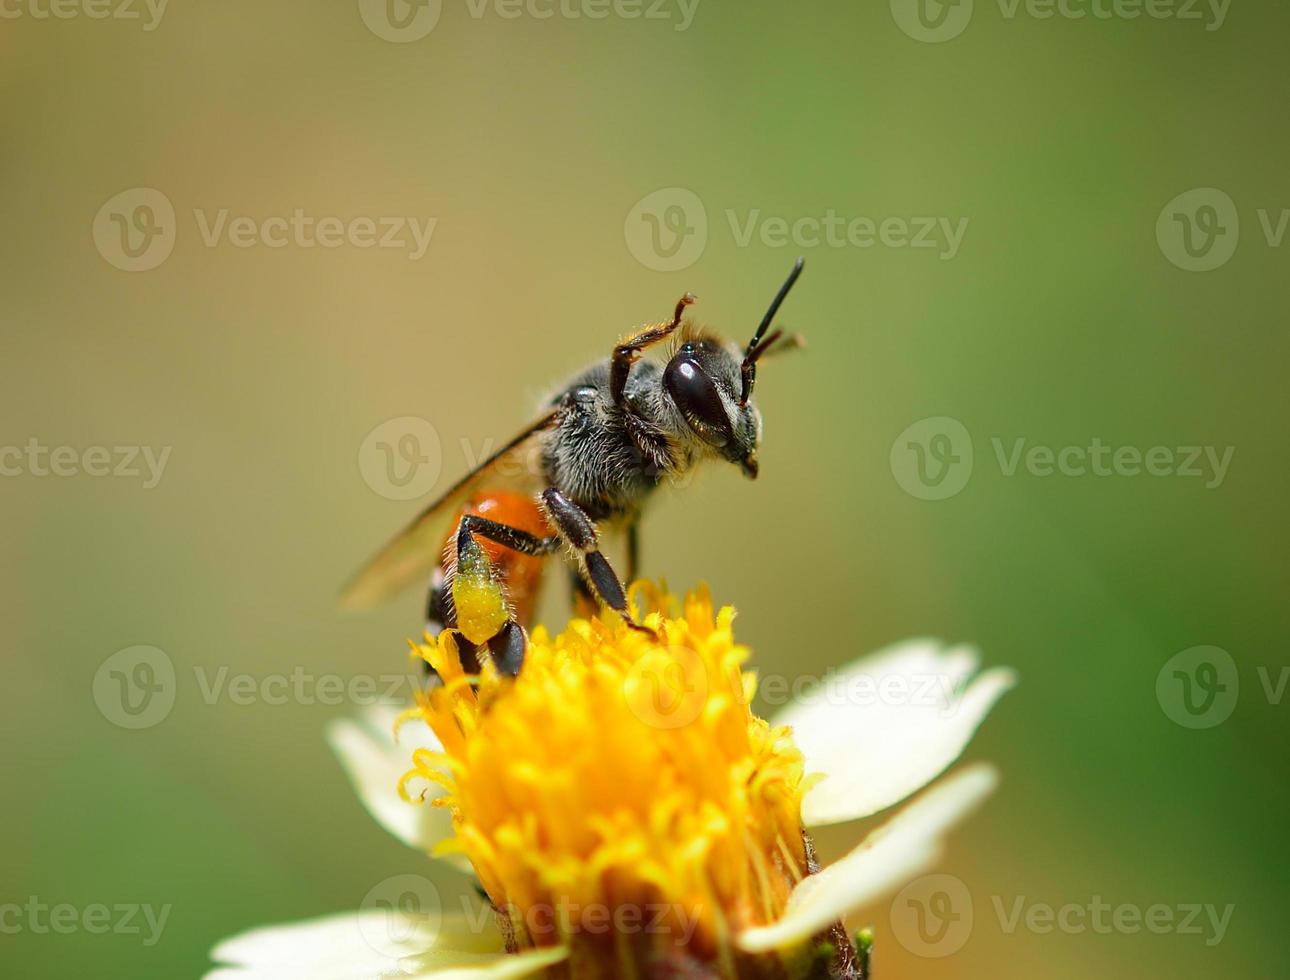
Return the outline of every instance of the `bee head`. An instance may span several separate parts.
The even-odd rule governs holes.
[[[663,373],[663,384],[673,404],[697,440],[715,454],[740,465],[748,476],[755,477],[757,471],[756,452],[761,436],[761,417],[754,403],[740,401],[740,354],[739,349],[712,338],[700,337],[685,340],[670,359]]]
[[[762,418],[752,399],[758,359],[781,338],[781,331],[767,332],[776,312],[802,270],[803,260],[799,258],[779,291],[746,349],[702,336],[685,339],[664,369],[663,384],[675,407],[698,440],[713,452],[738,465],[750,479],[758,475],[757,451],[762,437]]]

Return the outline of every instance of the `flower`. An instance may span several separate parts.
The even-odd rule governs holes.
[[[220,944],[211,955],[223,964],[207,980],[406,976],[490,980],[536,975],[584,980],[637,977],[858,977],[859,955],[841,925],[844,916],[903,884],[937,859],[945,832],[992,791],[997,779],[988,765],[971,765],[938,783],[836,863],[821,869],[805,827],[868,817],[908,797],[951,766],[997,699],[1016,682],[1009,670],[978,671],[975,652],[920,639],[900,644],[833,674],[768,723],[749,709],[757,678],[744,668],[750,651],[733,640],[731,607],[715,611],[705,589],[678,600],[648,584],[637,584],[632,593],[654,635],[628,628],[615,616],[573,620],[558,637],[535,629],[518,679],[501,676],[487,663],[478,677],[464,675],[450,633],[414,648],[442,678],[397,719],[387,711],[375,726],[341,720],[329,736],[368,810],[399,839],[476,874],[494,915],[386,908],[255,931]]]

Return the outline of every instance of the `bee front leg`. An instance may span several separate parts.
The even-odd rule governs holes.
[[[622,583],[599,548],[598,537],[594,523],[580,507],[555,488],[547,488],[540,497],[548,518],[563,539],[581,555],[586,582],[602,603],[619,614],[628,627],[654,635],[654,631],[632,620]]]
[[[687,293],[678,301],[671,321],[642,329],[616,346],[612,354],[610,382],[611,395],[617,407],[626,408],[625,390],[631,367],[644,350],[665,339],[680,326],[685,308],[696,301],[693,294]]]

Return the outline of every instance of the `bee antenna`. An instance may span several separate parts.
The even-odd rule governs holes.
[[[771,324],[779,308],[801,273],[804,265],[804,257],[798,257],[785,281],[779,289],[747,347],[741,367],[742,390],[739,403],[741,407],[745,406],[751,396],[756,377],[756,364],[759,357],[778,338],[778,331],[763,342],[763,338]]]

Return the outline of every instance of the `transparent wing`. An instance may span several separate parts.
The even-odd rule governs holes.
[[[420,512],[418,516],[373,556],[342,590],[339,603],[348,608],[368,608],[392,597],[414,583],[426,582],[439,559],[444,536],[448,531],[447,522],[472,493],[486,484],[500,488],[536,488],[539,470],[537,456],[539,442],[535,437],[552,427],[558,419],[559,409],[555,408],[539,418]]]

